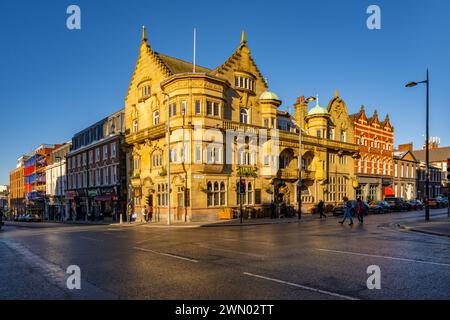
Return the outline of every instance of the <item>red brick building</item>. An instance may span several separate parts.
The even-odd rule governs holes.
[[[361,106],[360,112],[351,116],[354,123],[355,132],[354,135],[355,143],[360,145],[360,157],[355,160],[355,173],[358,179],[359,185],[356,195],[367,201],[374,201],[381,200],[388,195],[393,195],[392,185],[393,179],[393,162],[394,140],[394,129],[389,120],[388,114],[383,121],[380,121],[376,109],[372,117],[367,117],[364,106]]]
[[[67,155],[67,187],[66,198],[70,206],[69,215],[70,219],[85,220],[119,220],[119,214],[124,214],[126,205],[126,181],[125,154],[123,150],[124,130],[124,112],[121,110],[76,134],[72,140],[72,149]]]

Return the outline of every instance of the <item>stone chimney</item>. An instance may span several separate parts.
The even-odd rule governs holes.
[[[399,145],[398,148],[399,151],[413,151],[413,143],[411,142],[412,143],[403,144]]]
[[[297,124],[301,125],[302,129],[305,130],[305,124],[304,120],[307,115],[308,111],[308,104],[306,101],[304,96],[299,96],[301,97],[298,97],[295,104],[294,103],[295,113],[295,120]]]

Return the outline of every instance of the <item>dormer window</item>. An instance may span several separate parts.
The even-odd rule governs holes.
[[[141,86],[141,98],[149,97],[151,94],[151,88],[149,84],[148,84]]]
[[[254,91],[255,87],[255,83],[254,79],[250,78],[251,77],[241,76],[240,75],[235,77],[235,87],[238,88],[250,90],[250,91]]]

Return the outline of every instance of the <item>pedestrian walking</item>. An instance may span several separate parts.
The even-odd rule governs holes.
[[[364,220],[363,204],[361,199],[359,198],[358,197],[355,207],[355,213],[360,224],[363,224]]]
[[[343,220],[338,223],[343,224],[346,220],[348,217],[350,221],[349,225],[352,226],[353,224],[353,219],[351,213],[351,203],[347,200],[350,200],[346,197],[343,198],[344,202],[344,215]]]
[[[150,222],[152,222],[153,216],[153,207],[150,206],[148,212],[148,218]]]
[[[128,221],[126,222],[131,223],[132,221],[132,206],[130,203],[127,208],[127,219]]]
[[[325,204],[323,200],[320,200],[318,206],[318,212],[320,216],[320,219],[322,219],[322,217],[326,218],[328,217],[324,214],[325,208]]]
[[[141,212],[145,223],[149,222],[148,221],[148,210],[146,206],[145,205],[142,209],[142,212]]]

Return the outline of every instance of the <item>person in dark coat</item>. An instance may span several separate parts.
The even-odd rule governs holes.
[[[276,206],[273,200],[272,200],[270,205],[271,219],[277,218],[276,217]]]
[[[322,219],[322,217],[326,218],[328,217],[324,214],[325,208],[325,204],[323,200],[320,200],[319,204],[318,205],[318,212],[320,216],[320,219]]]
[[[359,198],[358,197],[355,207],[355,213],[361,225],[364,221],[364,210],[362,200]]]

